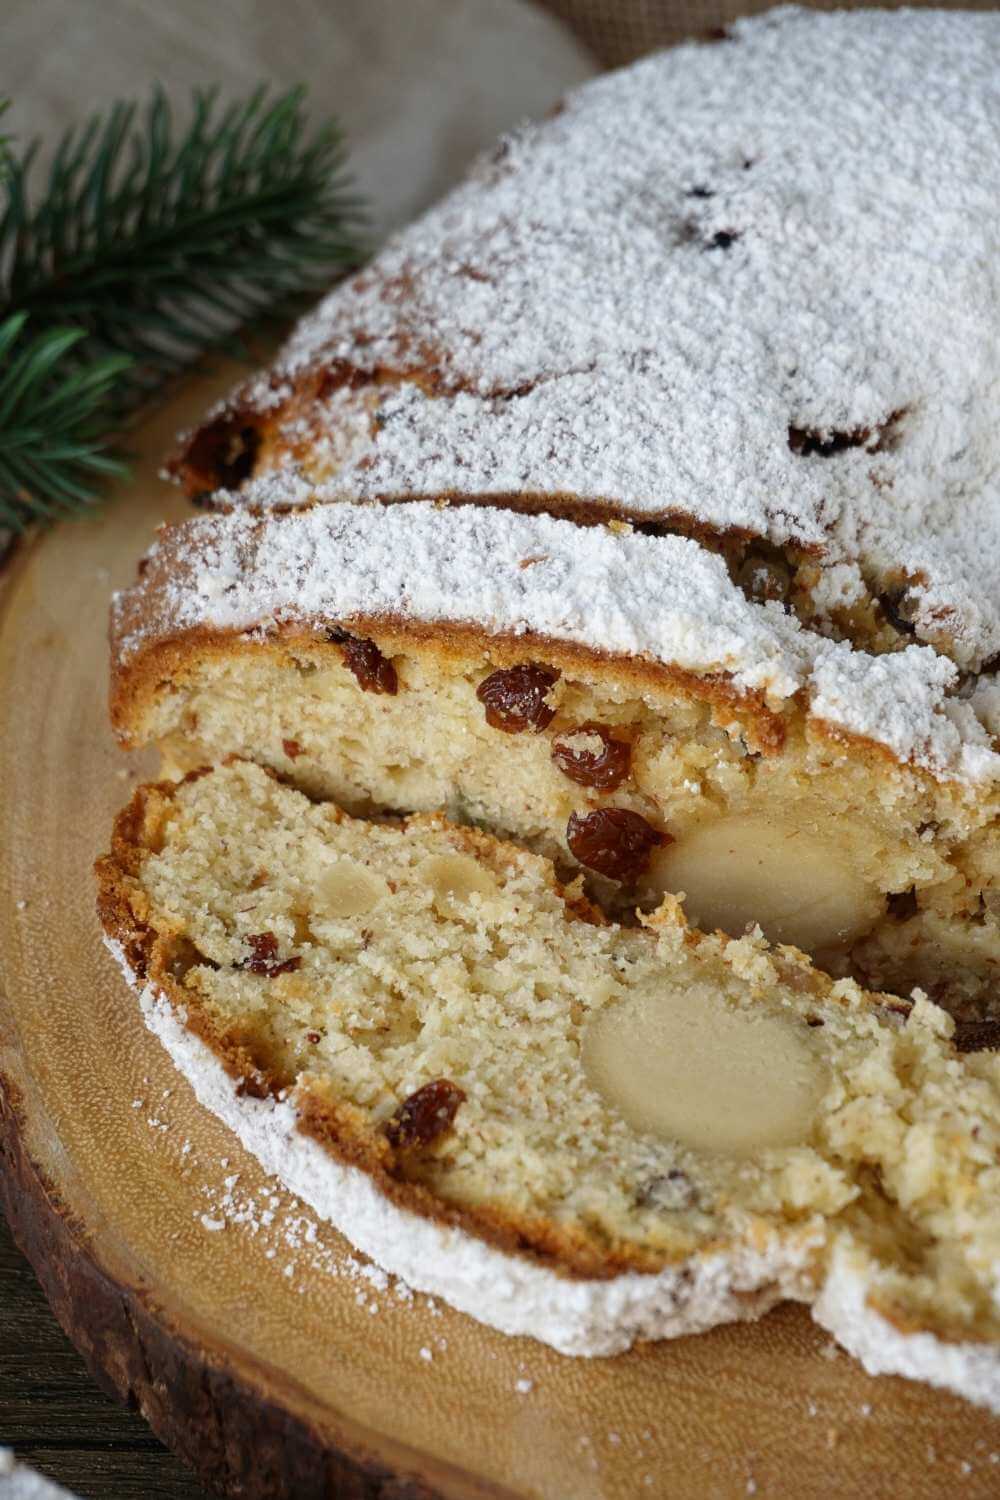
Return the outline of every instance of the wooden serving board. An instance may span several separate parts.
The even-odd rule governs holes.
[[[113,744],[105,720],[105,623],[109,591],[128,581],[157,521],[185,513],[184,503],[155,477],[174,432],[196,415],[232,373],[194,381],[138,433],[135,479],[94,517],[62,525],[19,551],[0,592],[0,1192],[16,1238],[31,1260],[60,1321],[102,1384],[139,1406],[154,1429],[223,1494],[308,1500],[333,1497],[573,1500],[717,1500],[746,1495],[808,1498],[1000,1494],[1000,1423],[960,1401],[899,1380],[869,1378],[796,1308],[783,1308],[757,1325],[732,1328],[602,1361],[571,1360],[526,1340],[509,1340],[362,1269],[338,1235],[270,1183],[219,1122],[202,1111],[140,1019],[136,1004],[98,940],[90,866],[105,845],[113,813],[152,766],[126,760]]]

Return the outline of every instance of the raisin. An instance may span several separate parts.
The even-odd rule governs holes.
[[[903,611],[908,607],[905,590],[893,591],[878,596],[878,602],[887,621],[900,635],[913,637],[916,632],[916,626],[906,615]]]
[[[306,1033],[306,1040],[313,1045],[318,1044],[321,1039],[319,1031],[310,1031]]]
[[[614,738],[610,730],[599,723],[587,722],[562,735],[554,740],[551,753],[553,761],[564,775],[578,784],[604,791],[611,791],[618,787],[630,772],[631,746],[629,742]],[[584,737],[600,740],[602,748],[586,749],[573,745],[572,740]]]
[[[386,1135],[391,1145],[397,1148],[429,1145],[451,1128],[458,1109],[466,1097],[465,1091],[449,1080],[442,1078],[427,1083],[403,1100],[384,1127]]]
[[[297,740],[285,738],[282,741],[283,750],[288,757],[293,760],[297,758],[302,754],[302,750],[301,746]]]
[[[247,935],[245,942],[251,951],[251,956],[235,966],[240,969],[246,969],[253,973],[270,978],[299,969],[302,961],[300,956],[294,956],[282,962],[275,962],[279,945],[276,935],[270,931]]]
[[[242,424],[237,414],[229,418],[223,418],[200,430],[187,447],[180,466],[180,474],[188,488],[199,492],[237,489],[253,473],[260,445],[260,434],[254,426]]]
[[[546,728],[554,717],[555,711],[544,700],[559,676],[558,671],[535,664],[527,663],[510,668],[497,670],[484,679],[477,689],[477,697],[484,706],[487,723],[494,728],[510,734],[521,733],[529,729],[538,732]]]
[[[751,601],[760,603],[776,601],[786,605],[791,591],[791,571],[784,560],[755,551],[750,551],[735,576],[735,581]]]
[[[623,808],[602,808],[585,815],[572,813],[567,826],[567,839],[570,850],[580,863],[606,877],[623,882],[633,881],[646,870],[652,850],[656,847],[673,841],[669,835],[656,830],[639,814]]]
[[[741,232],[734,230],[720,230],[715,233],[705,246],[707,250],[720,249],[728,249],[734,243],[741,238]]]
[[[398,690],[397,674],[391,662],[385,658],[375,643],[369,639],[349,638],[344,647],[344,663],[354,675],[363,690],[380,694],[396,695]]]
[[[850,449],[864,447],[872,436],[871,429],[866,427],[848,430],[832,430],[828,432],[817,428],[799,427],[793,424],[788,427],[788,448],[798,456],[813,456],[828,457],[837,455]]]
[[[986,1050],[993,1051],[1000,1050],[1000,1019],[984,1019],[982,1020],[956,1021],[953,1040],[956,1050],[961,1053],[968,1053]]]
[[[915,888],[911,888],[905,891],[890,893],[886,899],[887,914],[895,921],[904,922],[918,913],[918,905]]]

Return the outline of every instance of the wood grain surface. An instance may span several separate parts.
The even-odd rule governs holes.
[[[102,1392],[53,1316],[29,1264],[14,1243],[4,1219],[0,1215],[0,1446],[14,1446],[24,1462],[69,1488],[83,1500],[206,1500],[208,1493],[195,1477],[151,1432],[140,1415]]]
[[[107,839],[112,814],[150,767],[125,761],[104,723],[105,619],[110,588],[128,580],[157,520],[184,507],[154,476],[170,437],[228,378],[223,372],[192,384],[139,433],[136,479],[95,518],[61,527],[19,552],[0,601],[0,1128],[7,1213],[63,1324],[105,1386],[131,1402],[219,1493],[275,1497],[357,1496],[547,1500],[723,1500],[739,1496],[988,1496],[1000,1494],[1000,1424],[956,1399],[896,1380],[871,1380],[797,1309],[783,1308],[763,1321],[601,1361],[569,1360],[526,1340],[508,1340],[420,1296],[409,1297],[361,1267],[340,1238],[266,1178],[219,1122],[202,1112],[140,1020],[134,1000],[99,945],[89,865]],[[21,1332],[15,1307],[0,1324],[0,1436],[86,1494],[195,1495],[157,1469],[154,1447],[129,1449],[130,1475],[101,1490],[91,1469],[52,1463],[60,1432],[80,1450],[78,1430],[60,1429],[64,1348],[29,1314]],[[118,1419],[94,1405],[92,1447],[98,1448]]]

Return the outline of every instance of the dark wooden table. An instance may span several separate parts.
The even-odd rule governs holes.
[[[92,1380],[80,1358],[55,1321],[29,1267],[14,1244],[0,1214],[0,1446],[12,1446],[21,1460],[61,1483],[84,1500],[207,1500],[206,1492],[152,1434],[141,1417],[107,1398]]]

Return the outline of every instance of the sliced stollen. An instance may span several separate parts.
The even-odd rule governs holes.
[[[327,499],[455,498],[675,530],[727,551],[750,587],[783,598],[806,621],[880,651],[919,639],[974,671],[1000,654],[1000,468],[995,410],[1000,368],[1000,131],[1000,13],[922,10],[814,12],[787,8],[733,24],[721,45],[684,44],[573,91],[551,117],[505,138],[454,192],[399,236],[301,323],[271,369],[249,380],[186,444],[174,467],[193,495],[246,485],[245,503],[263,507],[324,492]]]
[[[1000,1058],[956,1052],[948,1015],[922,998],[910,1005],[816,973],[797,951],[691,931],[671,898],[638,929],[607,924],[579,895],[559,888],[548,861],[435,816],[371,824],[309,800],[257,766],[238,762],[140,790],[116,825],[111,854],[97,864],[106,939],[140,994],[143,1013],[203,1102],[223,1118],[259,1160],[385,1268],[505,1332],[531,1334],[570,1354],[599,1354],[761,1313],[782,1297],[798,1298],[871,1368],[912,1374],[1000,1410],[997,1285],[1000,1232]]]
[[[590,893],[616,913],[682,890],[692,920],[738,935],[749,920],[871,987],[907,993],[916,984],[964,1019],[995,1009],[1000,988],[1000,494],[995,392],[1000,381],[1000,132],[1000,14],[920,11],[818,13],[786,9],[735,24],[724,44],[681,46],[576,90],[551,117],[509,136],[448,196],[303,320],[271,369],[250,379],[188,439],[172,468],[201,504],[249,514],[168,534],[116,614],[115,722],[126,743],[160,740],[178,769],[240,752],[355,810],[444,810],[586,870]]]
[[[590,894],[613,912],[655,906],[664,890],[683,892],[692,922],[739,936],[749,921],[872,987],[907,993],[916,985],[966,1020],[995,1007],[1000,965],[1000,766],[988,696],[956,697],[957,668],[926,646],[876,656],[809,631],[778,605],[751,603],[729,577],[724,561],[691,541],[476,507],[450,509],[415,503],[384,507],[336,505],[259,516],[241,511],[198,517],[164,532],[113,609],[112,719],[124,744],[160,743],[172,770],[181,772],[237,754],[275,768],[311,795],[332,798],[353,813],[436,811],[517,839],[555,859],[564,873],[585,872]]]

